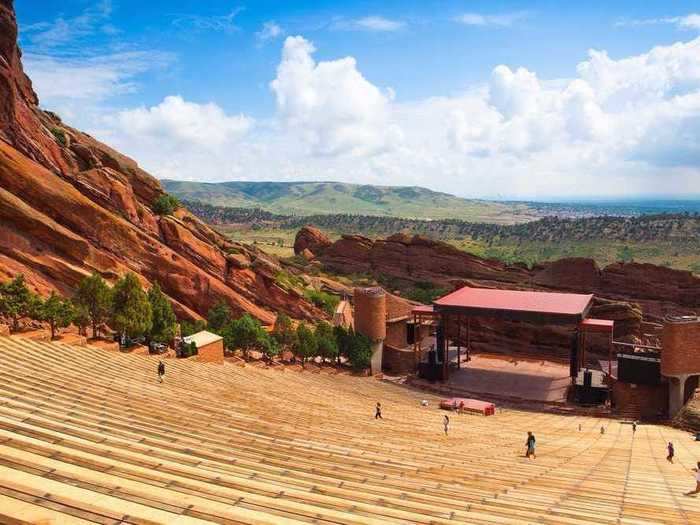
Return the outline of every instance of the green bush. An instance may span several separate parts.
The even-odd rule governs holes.
[[[96,338],[99,334],[99,326],[107,321],[110,315],[112,300],[111,291],[109,287],[102,277],[94,272],[91,276],[83,278],[79,284],[75,297],[73,299],[76,311],[81,321],[86,317],[92,326],[93,338]]]
[[[61,146],[66,147],[68,142],[65,132],[61,129],[56,127],[52,127],[54,128],[51,128],[51,132],[55,139]]]
[[[27,286],[23,275],[19,275],[12,280],[6,283],[0,283],[0,313],[11,319],[12,323],[11,327],[13,331],[19,330],[19,320],[24,317],[37,318],[37,311],[41,304],[40,298],[30,290]]]
[[[296,334],[296,338],[293,347],[295,356],[299,357],[302,361],[302,365],[303,367],[307,359],[315,357],[317,354],[318,348],[316,339],[314,333],[303,323],[297,327]]]
[[[152,208],[155,214],[163,216],[172,215],[181,205],[178,199],[171,195],[167,194],[163,194],[158,197],[153,203]]]
[[[174,338],[177,320],[172,308],[171,303],[162,291],[158,283],[156,281],[148,292],[148,299],[151,307],[152,315],[152,325],[149,334],[149,340],[159,343],[166,343]]]
[[[239,318],[229,322],[222,331],[222,334],[226,348],[232,351],[239,349],[247,356],[250,350],[258,349],[267,344],[268,335],[264,330],[258,320],[246,313]]]
[[[140,282],[134,273],[128,273],[117,282],[112,291],[111,325],[118,333],[126,336],[131,339],[148,334],[152,326],[152,311],[148,296],[141,286]]]
[[[304,294],[307,299],[330,315],[333,315],[340,300],[337,296],[318,290],[308,289]]]
[[[364,370],[370,367],[372,354],[371,347],[371,340],[362,334],[354,333],[350,335],[348,340],[347,357],[353,369],[357,371]]]
[[[278,315],[275,321],[272,332],[272,336],[281,348],[290,348],[294,343],[296,335],[294,328],[293,328],[291,319],[285,313],[281,312]]]
[[[51,335],[51,339],[55,338],[58,329],[66,327],[70,325],[74,317],[74,310],[71,302],[63,298],[52,291],[49,297],[39,305],[36,312],[38,319],[49,324]]]
[[[324,359],[332,360],[336,359],[339,353],[339,349],[332,326],[328,322],[322,321],[316,325],[314,334],[317,346],[317,355]]]
[[[206,322],[202,320],[198,320],[194,321],[181,321],[181,336],[186,337],[194,334],[204,330],[207,328]]]
[[[231,309],[225,301],[219,301],[208,311],[207,320],[207,325],[209,330],[220,335],[224,328],[231,320]]]

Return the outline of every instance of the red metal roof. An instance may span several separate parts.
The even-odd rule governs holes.
[[[498,310],[512,312],[521,312],[536,313],[566,316],[584,316],[588,309],[593,298],[592,294],[588,295],[580,294],[506,290],[464,287],[433,302],[438,307],[477,310],[481,309],[491,311]]]
[[[435,308],[431,305],[417,305],[419,306],[415,306],[412,310],[413,313],[420,314],[420,313],[425,314],[433,313]]]

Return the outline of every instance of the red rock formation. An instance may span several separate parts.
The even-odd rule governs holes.
[[[580,258],[565,259],[528,268],[522,265],[507,265],[498,261],[484,259],[461,251],[443,242],[398,234],[383,240],[372,240],[358,235],[347,235],[325,248],[318,258],[326,267],[342,273],[365,273],[388,276],[405,283],[428,281],[444,287],[475,286],[494,288],[553,290],[596,294],[596,300],[591,316],[616,320],[615,339],[635,340],[642,338],[642,321],[658,321],[668,313],[689,313],[700,309],[700,279],[687,272],[647,264],[627,263],[612,264],[601,270],[593,260]],[[518,346],[525,341],[546,348],[560,349],[567,344],[569,335],[565,331],[526,325],[522,323],[497,323],[482,321],[474,331],[477,345],[481,342],[483,350]]]
[[[0,0],[0,280],[22,273],[40,294],[55,290],[70,295],[81,278],[95,270],[111,282],[127,271],[136,272],[144,283],[158,281],[182,317],[203,316],[216,301],[225,299],[235,312],[248,312],[266,323],[273,323],[277,309],[299,318],[319,318],[325,315],[298,294],[277,286],[275,279],[279,267],[265,255],[253,247],[232,243],[183,209],[168,217],[157,217],[150,206],[163,191],[158,181],[140,168],[135,162],[89,136],[64,124],[56,115],[40,110],[30,80],[23,72],[20,51],[16,43],[17,30],[12,1]]]
[[[294,252],[297,256],[303,254],[306,249],[312,256],[320,254],[324,249],[332,244],[331,240],[320,230],[312,226],[305,226],[298,231],[295,237],[294,248]]]

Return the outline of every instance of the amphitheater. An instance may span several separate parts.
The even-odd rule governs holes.
[[[444,436],[436,397],[383,381],[321,370],[306,371],[229,363],[218,365],[168,359],[166,381],[160,385],[155,378],[157,358],[4,337],[0,342],[0,523],[193,524],[197,523],[256,524],[318,523],[499,524],[545,523],[550,524],[700,524],[700,499],[683,494],[695,486],[691,468],[700,457],[700,445],[683,432],[666,426],[641,425],[633,436],[632,427],[617,420],[503,409],[494,416],[453,415],[449,436]],[[538,457],[532,461],[522,457],[526,430],[532,430],[538,438]],[[676,445],[676,463],[665,461],[665,445],[670,440]],[[381,400],[385,420],[374,421],[373,406]],[[421,407],[420,399],[428,399],[429,407]]]

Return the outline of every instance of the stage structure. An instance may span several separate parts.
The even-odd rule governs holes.
[[[418,343],[414,347],[419,376],[433,380],[447,380],[449,375],[449,340],[450,333],[457,342],[457,360],[459,365],[462,358],[462,341],[466,341],[466,359],[469,359],[470,345],[470,319],[479,317],[540,324],[570,325],[576,333],[570,353],[570,375],[574,380],[585,365],[586,333],[593,332],[609,334],[609,355],[612,362],[614,322],[609,320],[589,319],[588,315],[593,303],[594,296],[590,294],[559,293],[492,289],[465,287],[436,300],[432,305],[419,306],[413,309],[414,324],[432,322],[435,326],[436,345],[429,353],[426,361],[420,356]],[[466,327],[466,334],[461,333],[462,327]]]

